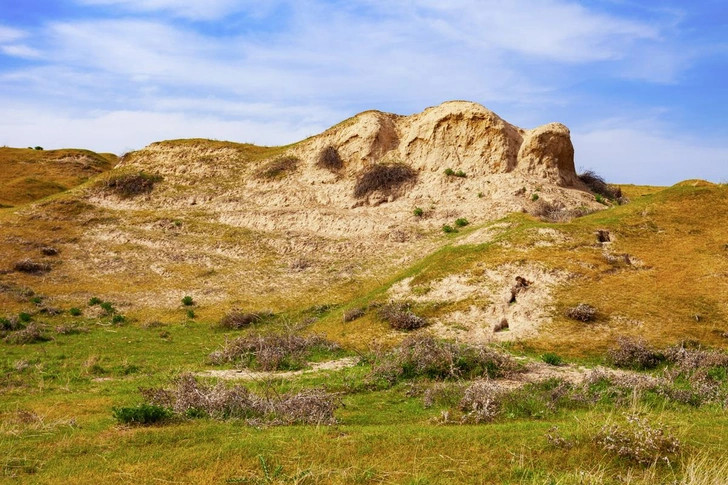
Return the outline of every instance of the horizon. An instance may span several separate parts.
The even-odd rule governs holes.
[[[577,171],[592,169],[614,183],[664,185],[695,178],[718,182],[728,181],[728,94],[722,85],[728,71],[728,42],[723,34],[728,23],[728,7],[715,0],[685,7],[673,0],[652,8],[617,0],[589,2],[520,0],[507,5],[463,0],[443,6],[426,0],[384,6],[370,0],[294,2],[278,0],[260,6],[248,1],[216,0],[201,4],[192,0],[30,0],[20,5],[0,5],[0,79],[2,110],[0,145],[51,149],[74,147],[120,154],[166,139],[205,138],[266,145],[285,145],[319,133],[345,119],[371,109],[408,115],[449,100],[461,99],[481,104],[512,124],[529,129],[557,120],[571,129]]]

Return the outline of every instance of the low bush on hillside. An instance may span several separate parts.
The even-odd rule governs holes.
[[[451,168],[447,168],[444,172],[447,176],[451,177],[452,176],[462,178],[468,177],[464,171],[460,170],[455,171]]]
[[[397,302],[392,302],[381,307],[378,312],[379,317],[390,325],[391,328],[398,330],[412,330],[424,327],[428,324],[427,320],[423,317],[417,315],[413,312],[409,303]]]
[[[414,336],[407,339],[394,349],[374,356],[370,379],[392,384],[402,379],[410,379],[421,377],[440,380],[447,379],[470,379],[478,377],[499,377],[518,370],[516,362],[509,356],[484,346],[474,345],[458,344],[436,339],[430,336]]]
[[[144,403],[133,407],[116,407],[112,408],[112,415],[119,423],[129,425],[149,425],[168,421],[173,415],[172,411],[164,407],[151,404]]]
[[[589,189],[589,190],[595,194],[611,200],[619,201],[622,197],[622,193],[621,188],[608,184],[601,176],[590,170],[588,170],[578,175],[578,177]]]
[[[415,182],[417,178],[417,172],[409,166],[402,163],[384,164],[379,163],[370,166],[363,170],[358,177],[354,189],[354,198],[363,198],[374,192],[380,192],[387,195],[395,195],[406,186]]]
[[[565,313],[568,318],[579,321],[584,322],[588,322],[593,321],[596,317],[597,313],[597,309],[589,304],[584,303],[580,303],[573,307],[568,308]]]
[[[533,216],[537,217],[546,222],[568,222],[575,218],[582,217],[595,211],[584,206],[571,209],[567,209],[563,203],[559,202],[549,202],[539,197],[532,206],[529,212]]]
[[[232,363],[240,367],[267,371],[286,370],[297,370],[305,367],[312,354],[316,352],[331,352],[339,349],[338,345],[317,335],[303,336],[291,333],[284,334],[250,335],[226,342],[221,351],[214,352],[208,357],[213,364]]]
[[[157,388],[141,389],[141,393],[149,405],[164,409],[177,416],[190,418],[207,417],[218,419],[244,419],[247,423],[255,425],[264,424],[282,425],[297,424],[309,424],[322,425],[335,423],[334,413],[341,403],[337,396],[318,389],[308,389],[300,392],[257,394],[240,384],[229,388],[222,381],[213,386],[200,382],[192,374],[183,374],[175,380],[171,388]]]
[[[335,172],[343,168],[344,164],[336,148],[330,145],[321,150],[316,161],[316,166]]]
[[[348,310],[344,312],[343,317],[343,322],[350,322],[364,316],[366,312],[365,308],[358,307],[354,308]]]
[[[247,312],[237,309],[233,309],[224,316],[219,323],[219,328],[234,330],[239,330],[248,327],[253,324],[263,322],[271,319],[275,316],[271,311],[251,312]]]
[[[22,260],[15,263],[13,267],[15,271],[33,274],[43,273],[47,272],[51,270],[51,266],[47,263],[37,262],[27,258]]]
[[[105,181],[104,186],[113,193],[122,198],[132,198],[139,195],[149,193],[153,190],[155,184],[161,181],[162,176],[150,174],[143,172],[117,175],[110,177]]]
[[[275,159],[265,164],[258,170],[257,175],[259,178],[268,179],[273,179],[278,178],[296,170],[300,161],[299,157],[291,156],[284,156]]]
[[[649,423],[646,418],[635,414],[627,414],[625,425],[613,424],[604,425],[595,437],[595,441],[605,451],[641,465],[649,465],[659,462],[669,464],[675,461],[680,450],[680,441],[675,437],[663,426],[654,426]]]
[[[4,338],[4,341],[11,344],[29,344],[51,340],[43,334],[43,328],[38,324],[32,323],[25,327],[11,333]]]
[[[665,356],[660,352],[651,347],[645,340],[640,338],[621,337],[618,338],[614,347],[609,350],[608,355],[609,360],[614,366],[622,368],[629,368],[639,370],[653,369],[665,361]]]
[[[455,220],[455,225],[458,227],[464,227],[470,224],[468,220],[465,218],[459,218]]]

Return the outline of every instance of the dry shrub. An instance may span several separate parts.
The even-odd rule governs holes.
[[[494,326],[493,331],[497,333],[498,332],[503,331],[509,328],[509,323],[507,319],[508,318],[503,317],[499,323]]]
[[[71,325],[61,324],[63,325],[58,325],[54,327],[55,332],[60,335],[70,335],[82,333],[88,333],[88,329],[84,327],[76,327]]]
[[[56,248],[52,247],[43,247],[42,249],[41,247],[41,252],[43,255],[50,256],[55,256],[59,254],[59,252]]]
[[[657,351],[647,344],[644,339],[640,338],[619,337],[616,342],[616,346],[609,350],[608,357],[614,366],[622,368],[629,368],[642,370],[655,368],[663,362],[665,358],[663,354]]]
[[[605,180],[601,176],[590,170],[578,175],[578,178],[587,186],[592,193],[598,194],[610,199],[617,200],[622,199],[622,193],[621,188],[607,184]]]
[[[231,362],[241,366],[269,371],[278,370],[292,370],[304,367],[309,356],[314,350],[323,350],[332,351],[338,349],[338,345],[317,335],[303,336],[289,333],[287,334],[253,335],[238,338],[226,343],[222,350],[214,352],[209,356],[210,361],[215,364]]]
[[[575,218],[582,217],[595,211],[584,206],[571,209],[566,208],[564,204],[560,202],[549,202],[543,199],[539,198],[532,206],[529,212],[532,215],[539,218],[544,221],[551,222],[568,222]]]
[[[728,369],[728,355],[724,352],[713,350],[706,350],[699,347],[691,349],[689,344],[683,343],[683,344],[670,347],[664,352],[665,359],[672,364],[676,364],[680,371],[693,371],[703,369],[718,368],[722,367]]]
[[[330,145],[329,145],[320,152],[316,162],[317,166],[334,172],[340,170],[344,164],[336,148]]]
[[[409,166],[402,163],[384,164],[378,163],[365,168],[359,175],[354,188],[354,198],[363,198],[377,191],[387,195],[398,195],[399,191],[407,185],[415,182],[417,178],[417,172]]]
[[[51,340],[43,334],[41,325],[35,323],[30,323],[28,326],[21,330],[16,331],[8,335],[4,339],[4,341],[11,344],[27,344]]]
[[[370,378],[392,384],[401,379],[409,379],[419,377],[426,377],[434,379],[448,379],[471,378],[486,376],[497,377],[516,371],[518,367],[516,363],[510,356],[480,345],[457,344],[436,339],[430,336],[413,336],[406,339],[398,346],[388,352],[375,356]]]
[[[240,385],[229,387],[220,382],[213,386],[200,382],[191,374],[186,373],[175,379],[172,389],[156,388],[140,389],[145,400],[150,404],[170,409],[176,414],[188,417],[208,416],[217,419],[241,418],[252,424],[262,423],[282,425],[289,424],[335,424],[334,412],[340,405],[340,401],[333,395],[317,389],[310,389],[295,393],[280,394],[273,392],[268,395],[259,395]]]
[[[577,306],[568,308],[565,313],[566,317],[579,321],[584,322],[588,322],[593,321],[596,317],[597,313],[597,309],[589,304],[583,303],[579,303]]]
[[[222,318],[219,324],[219,327],[226,329],[238,330],[249,326],[255,323],[258,323],[272,318],[274,315],[271,311],[255,312],[247,312],[237,309],[233,309]]]
[[[47,272],[51,270],[51,266],[47,263],[37,262],[27,258],[14,263],[14,270],[20,272],[35,274]]]
[[[381,307],[378,312],[379,317],[390,325],[393,329],[400,330],[412,330],[424,327],[428,323],[426,319],[417,315],[412,312],[410,303],[390,303]]]
[[[154,175],[143,172],[133,174],[125,174],[113,176],[106,180],[105,187],[117,195],[123,198],[131,198],[143,194],[148,193],[152,191],[156,183],[161,181],[162,177],[158,175]]]
[[[299,157],[291,156],[284,156],[275,159],[267,163],[260,168],[257,173],[258,178],[273,179],[286,175],[287,173],[295,171],[300,161]]]
[[[496,384],[490,381],[476,381],[466,389],[459,404],[460,410],[464,412],[461,421],[465,423],[480,423],[492,421],[498,414],[501,408],[501,399],[504,391]]]
[[[672,435],[662,426],[652,426],[645,418],[635,414],[626,415],[627,424],[622,426],[615,424],[605,424],[595,437],[595,441],[601,446],[604,451],[611,453],[641,465],[649,465],[659,462],[669,463],[675,460],[680,449],[680,441]]]
[[[343,317],[343,322],[350,322],[364,316],[366,311],[365,308],[358,307],[354,308],[348,310],[344,312]]]

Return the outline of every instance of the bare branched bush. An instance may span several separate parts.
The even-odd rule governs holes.
[[[229,362],[234,363],[242,367],[249,367],[268,371],[285,369],[290,370],[299,369],[305,366],[308,358],[312,352],[316,350],[329,351],[338,350],[338,345],[317,335],[303,336],[290,333],[286,334],[252,335],[238,338],[226,343],[222,350],[214,352],[209,356],[210,361],[215,364]]]
[[[370,377],[375,380],[381,380],[392,385],[400,379],[409,379],[422,376],[434,379],[451,379],[502,376],[516,371],[518,367],[515,361],[509,356],[484,346],[459,344],[439,340],[429,336],[414,336],[407,339],[398,346],[388,352],[375,356]]]
[[[582,217],[595,211],[584,206],[577,207],[569,210],[564,204],[559,201],[555,202],[550,202],[540,198],[534,202],[529,211],[530,214],[544,221],[551,222],[568,222],[576,218]]]
[[[674,461],[680,449],[680,441],[672,435],[662,426],[652,426],[645,418],[635,414],[628,414],[626,425],[610,424],[604,425],[595,437],[595,441],[601,446],[603,450],[642,465],[649,465],[659,462],[670,463]]]
[[[475,382],[466,389],[459,405],[460,410],[464,412],[461,421],[465,423],[480,423],[492,421],[498,414],[501,408],[501,402],[503,391],[497,384],[487,380]]]
[[[374,192],[380,192],[387,195],[397,195],[404,187],[415,182],[417,178],[417,172],[409,166],[402,163],[395,163],[391,164],[375,164],[368,167],[361,172],[358,177],[354,189],[354,198],[363,198]]]
[[[258,178],[269,179],[273,179],[278,178],[296,170],[300,160],[298,157],[292,156],[284,156],[275,159],[265,164],[258,170],[257,174]]]
[[[614,366],[622,368],[629,368],[641,370],[652,369],[661,364],[664,360],[664,355],[654,349],[646,343],[644,339],[638,339],[626,337],[619,337],[616,342],[616,346],[610,349],[608,353],[608,358]]]
[[[170,409],[176,414],[185,417],[196,417],[207,416],[217,419],[226,419],[235,418],[244,419],[251,424],[265,423],[278,425],[297,424],[335,424],[334,412],[340,405],[340,400],[334,395],[318,389],[310,389],[295,393],[280,394],[272,392],[267,395],[259,395],[240,385],[228,387],[220,381],[213,386],[200,382],[191,374],[184,374],[175,380],[171,388],[156,388],[140,389],[143,397],[150,404]]]
[[[596,317],[597,313],[597,309],[589,304],[583,303],[579,303],[577,306],[568,308],[564,314],[569,318],[583,322],[588,322],[593,321]]]
[[[162,176],[149,174],[144,172],[140,172],[135,174],[125,174],[113,176],[106,180],[105,187],[117,195],[123,198],[131,198],[143,194],[151,192],[156,184],[162,180]]]
[[[578,175],[579,179],[588,187],[591,192],[613,200],[618,200],[622,198],[622,192],[620,187],[614,186],[607,183],[601,176],[590,170]]]
[[[343,322],[350,322],[364,316],[366,311],[365,308],[358,307],[354,308],[348,310],[344,312],[343,317]]]
[[[51,266],[47,263],[37,262],[27,258],[22,260],[15,263],[13,267],[15,271],[33,274],[43,273],[47,272],[51,270]]]
[[[424,327],[428,323],[426,319],[415,314],[411,309],[411,305],[407,303],[394,302],[385,305],[380,308],[378,312],[379,317],[390,325],[393,329],[400,330],[412,330]]]
[[[237,309],[233,309],[224,316],[219,323],[219,327],[226,329],[237,330],[247,327],[255,323],[259,323],[272,318],[274,315],[271,311],[253,312],[247,312]]]
[[[335,172],[343,168],[344,164],[336,148],[330,145],[322,150],[319,154],[316,162],[316,166]]]
[[[36,323],[30,323],[28,326],[20,330],[14,332],[8,335],[4,338],[5,342],[12,344],[27,344],[51,340],[44,335],[42,327]]]

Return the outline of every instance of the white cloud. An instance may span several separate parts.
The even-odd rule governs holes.
[[[0,43],[4,43],[13,42],[23,38],[27,36],[27,33],[21,30],[14,28],[4,26],[0,25]]]
[[[0,46],[0,51],[5,54],[10,56],[24,58],[37,58],[41,55],[39,51],[26,45],[20,44],[13,44],[9,45],[4,45]]]
[[[196,20],[212,20],[222,18],[234,12],[249,9],[267,11],[274,2],[267,1],[257,2],[249,0],[132,0],[77,0],[81,4],[98,6],[115,7],[130,11],[145,12],[153,12],[158,11],[167,12],[175,16]]]
[[[575,148],[575,162],[578,167],[595,170],[611,182],[624,183],[671,185],[686,179],[701,178],[716,182],[728,181],[728,149],[723,140],[706,138],[702,139],[667,132],[653,126],[651,121],[626,124],[606,123],[610,125],[583,131],[572,131],[572,137]]]

